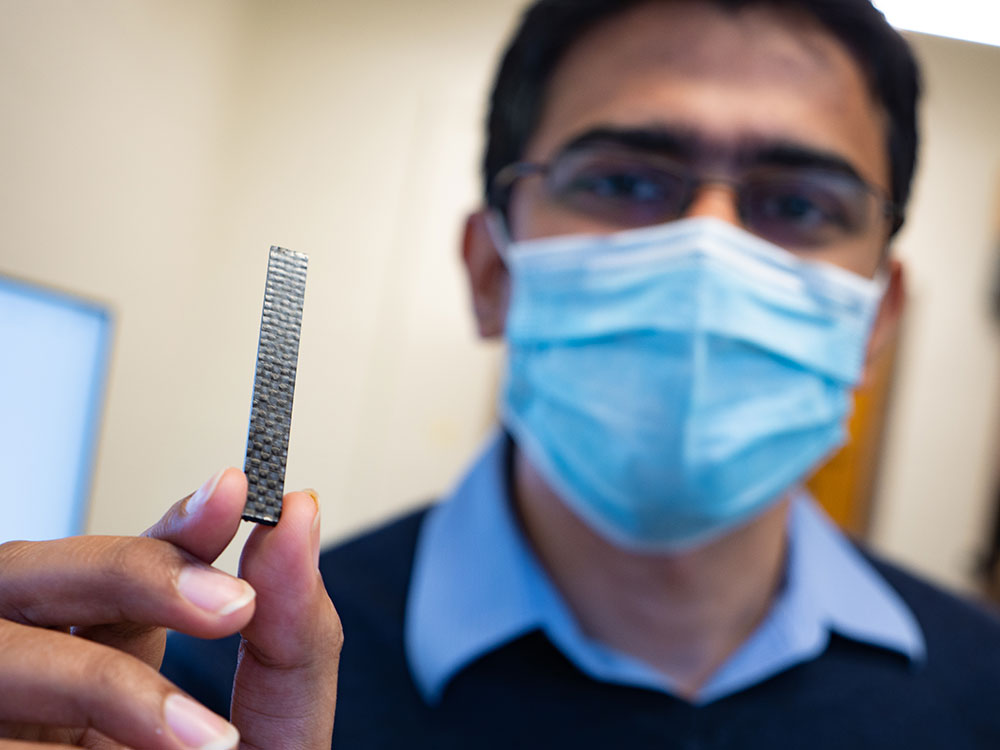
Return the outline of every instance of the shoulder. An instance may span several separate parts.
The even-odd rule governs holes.
[[[328,549],[321,555],[320,568],[324,582],[342,622],[345,640],[340,660],[337,713],[334,740],[335,747],[396,747],[405,741],[400,726],[422,726],[415,717],[424,717],[426,710],[412,682],[405,655],[404,636],[406,605],[415,550],[428,509],[424,507]]]
[[[959,597],[895,565],[866,553],[867,557],[878,572],[896,591],[912,611],[920,626],[926,645],[926,674],[937,683],[942,692],[965,699],[972,694],[994,695],[1000,687],[1000,612],[987,605]],[[988,710],[995,712],[995,705]]]
[[[350,538],[324,550],[320,558],[320,569],[325,580],[335,583],[334,588],[352,587],[360,578],[369,583],[378,578],[384,583],[397,582],[400,575],[407,579],[421,526],[430,507],[425,506]]]
[[[395,639],[401,632],[415,549],[428,507],[423,507],[325,550],[320,557],[320,570],[329,593],[343,621],[346,637],[355,641],[360,633],[371,633],[374,626],[378,631],[391,630]]]
[[[985,603],[976,602],[953,594],[906,570],[899,566],[884,560],[866,551],[865,555],[881,576],[893,587],[915,614],[922,628],[931,636],[954,636],[963,632],[972,637],[977,637],[1000,645],[1000,611]]]

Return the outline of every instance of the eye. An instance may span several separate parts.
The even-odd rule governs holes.
[[[844,227],[845,221],[844,211],[835,198],[813,190],[793,189],[786,189],[778,192],[768,192],[760,195],[756,207],[758,215],[761,219],[797,225],[801,227],[816,227],[830,224]]]
[[[649,225],[677,218],[685,202],[686,181],[683,174],[650,155],[608,152],[603,149],[569,153],[555,162],[550,172],[547,187],[550,196],[555,202],[584,216],[624,227]]]
[[[587,194],[603,199],[644,203],[665,201],[671,194],[661,175],[645,173],[641,171],[609,170],[595,169],[576,174],[570,182],[563,187],[563,194]]]
[[[745,220],[753,231],[780,244],[803,246],[824,244],[855,233],[863,225],[867,197],[863,189],[839,175],[820,174],[809,174],[770,176],[764,179],[748,180],[742,208]]]

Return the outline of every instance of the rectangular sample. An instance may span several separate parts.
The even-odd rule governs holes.
[[[273,526],[278,523],[281,511],[289,436],[308,258],[303,254],[272,245],[270,249],[258,348],[244,470],[248,479],[248,496],[242,519]]]

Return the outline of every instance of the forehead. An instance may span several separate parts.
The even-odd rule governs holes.
[[[842,156],[869,181],[888,188],[889,174],[885,115],[871,97],[863,72],[843,45],[811,19],[761,5],[732,13],[709,2],[677,1],[645,3],[597,25],[573,44],[555,70],[548,86],[543,113],[526,152],[526,159],[548,159],[574,136],[595,128],[654,128],[660,125],[695,133],[705,140],[723,145],[752,141],[788,141]]]

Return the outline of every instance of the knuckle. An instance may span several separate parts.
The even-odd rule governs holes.
[[[35,542],[13,541],[0,545],[0,617],[20,622],[31,622],[32,618],[31,612],[32,588],[26,581],[26,573],[39,565],[39,561],[46,558],[46,550],[59,542]]]
[[[175,503],[151,526],[143,532],[142,537],[154,539],[163,539],[174,535],[181,527],[185,521],[186,513],[185,509],[188,501],[193,495],[188,495]]]
[[[150,682],[156,674],[143,663],[128,655],[97,644],[90,644],[82,668],[93,695],[104,697],[111,695],[138,695],[150,688]],[[150,674],[143,674],[144,670]]]
[[[96,556],[95,565],[100,581],[94,590],[108,602],[117,602],[118,611],[113,621],[128,619],[127,613],[131,611],[133,616],[139,610],[143,611],[155,601],[161,602],[173,597],[175,590],[174,581],[183,563],[180,551],[167,542],[139,537],[108,538],[108,543],[90,550],[90,554]]]
[[[339,654],[343,647],[345,637],[342,622],[332,602],[327,596],[325,606],[329,613],[329,642],[333,650]]]
[[[316,625],[311,634],[311,652],[315,661],[326,662],[338,660],[344,646],[344,629],[338,613],[328,596],[324,596],[319,608],[318,615],[312,620]]]
[[[105,569],[108,575],[115,579],[121,580],[128,579],[147,566],[147,559],[149,551],[132,539],[123,539],[112,547],[105,561]]]
[[[103,559],[104,573],[112,584],[130,586],[138,581],[142,581],[144,585],[168,575],[173,575],[180,566],[179,552],[169,543],[138,537],[119,538],[109,549]]]
[[[345,640],[344,632],[342,628],[338,628],[331,640],[331,649],[333,656],[339,658],[339,656],[342,652]]]
[[[0,571],[9,569],[18,563],[31,552],[32,548],[40,544],[46,544],[42,542],[10,541],[0,545]],[[2,575],[0,575],[0,583],[2,583]]]

